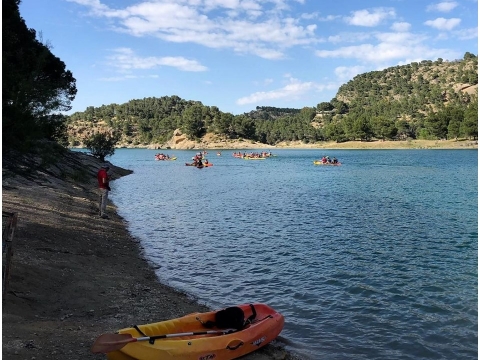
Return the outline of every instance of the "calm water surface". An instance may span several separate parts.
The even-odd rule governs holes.
[[[161,281],[192,295],[200,302],[216,308],[257,301],[266,303],[285,315],[286,321],[281,337],[290,350],[308,359],[477,359],[478,153],[474,150],[275,150],[276,157],[259,161],[248,161],[231,157],[233,150],[222,150],[222,157],[210,150],[208,157],[214,167],[202,169],[184,166],[196,152],[172,150],[164,151],[177,156],[178,161],[154,161],[154,155],[159,150],[119,149],[110,160],[113,164],[133,170],[133,174],[113,182],[111,197],[121,214],[128,222],[131,233],[141,239],[146,257],[158,266],[157,275]],[[344,165],[338,167],[313,166],[313,160],[324,154],[337,157]]]

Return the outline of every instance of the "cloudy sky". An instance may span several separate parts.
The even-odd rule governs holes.
[[[467,51],[478,56],[478,0],[452,0],[440,1],[418,0],[219,0],[21,0],[20,13],[28,27],[36,30],[43,42],[51,46],[51,51],[63,61],[76,78],[78,91],[70,113],[113,103],[121,104],[133,99],[176,95],[184,99],[201,101],[205,105],[218,107],[221,111],[239,114],[253,110],[257,106],[268,106],[298,108],[312,106],[335,97],[339,87],[358,74],[423,60],[460,60]]]

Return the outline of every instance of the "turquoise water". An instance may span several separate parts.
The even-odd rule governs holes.
[[[131,233],[140,239],[147,258],[158,267],[157,274],[161,281],[190,294],[200,302],[216,308],[251,302],[265,302],[285,315],[286,323],[279,340],[285,341],[289,349],[307,359],[477,359],[478,152],[474,150],[275,150],[276,157],[259,161],[248,161],[231,157],[233,150],[223,150],[220,157],[213,150],[207,155],[214,167],[202,169],[184,166],[196,152],[192,151],[168,150],[168,154],[178,156],[178,161],[154,161],[154,155],[158,150],[118,149],[109,161],[116,165],[133,170],[133,174],[113,182],[111,196],[120,213],[128,222]],[[313,160],[324,154],[337,157],[343,164],[339,167],[313,166]]]

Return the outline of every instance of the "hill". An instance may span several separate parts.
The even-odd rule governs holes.
[[[245,141],[274,146],[282,142],[299,141],[308,144],[324,141],[369,141],[373,139],[392,140],[420,139],[425,140],[456,139],[476,139],[478,131],[478,57],[467,52],[462,60],[446,61],[440,59],[433,61],[428,60],[361,74],[340,87],[335,97],[330,101],[301,109],[279,108],[262,106],[240,116],[222,112],[217,106],[205,106],[201,102],[182,99],[177,96],[131,100],[127,103],[104,105],[98,108],[88,107],[85,111],[72,114],[68,120],[68,139],[70,146],[82,146],[83,140],[98,132],[116,134],[120,139],[118,146],[127,147],[149,147],[168,146],[175,142],[174,133],[192,142],[200,142],[208,133],[219,141]]]

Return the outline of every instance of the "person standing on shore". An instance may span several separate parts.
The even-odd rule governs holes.
[[[111,190],[109,184],[109,180],[108,171],[110,167],[106,162],[99,170],[97,174],[97,177],[100,194],[100,203],[99,205],[101,218],[108,219],[108,215],[106,213],[106,208],[108,197],[108,192]]]

